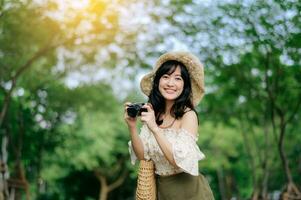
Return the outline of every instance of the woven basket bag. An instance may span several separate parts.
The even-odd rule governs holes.
[[[155,169],[153,161],[140,160],[137,182],[136,199],[137,200],[156,200],[156,189],[155,172],[154,174]]]

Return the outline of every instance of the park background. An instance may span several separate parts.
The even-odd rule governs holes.
[[[128,149],[129,134],[123,119],[123,105],[124,101],[143,102],[147,100],[140,91],[139,82],[143,74],[149,72],[158,56],[167,51],[178,50],[190,51],[197,55],[204,64],[205,74],[206,94],[197,109],[200,123],[198,145],[207,157],[199,163],[199,171],[206,176],[217,200],[301,199],[301,66],[301,2],[297,0],[268,0],[264,1],[246,0],[161,0],[0,0],[0,160],[0,199],[20,199],[129,200],[134,199],[137,171],[137,167],[130,164]]]

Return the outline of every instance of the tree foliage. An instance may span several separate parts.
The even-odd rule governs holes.
[[[1,158],[4,171],[2,180],[7,180],[10,188],[17,188],[15,198],[39,199],[132,199],[135,188],[135,167],[130,165],[127,144],[129,137],[123,119],[123,101],[144,101],[136,86],[141,74],[151,69],[158,55],[168,50],[188,50],[198,55],[204,63],[205,69],[206,95],[198,108],[200,120],[199,139],[198,144],[207,157],[200,162],[200,170],[208,179],[217,199],[257,199],[298,198],[301,184],[300,173],[301,160],[300,155],[301,74],[300,45],[301,26],[300,3],[295,1],[122,1],[91,0],[83,2],[50,0],[41,1],[17,1],[1,0],[0,5],[0,127],[2,145]],[[7,197],[11,195],[4,190],[0,194]]]

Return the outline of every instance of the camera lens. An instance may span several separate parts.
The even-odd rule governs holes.
[[[139,110],[138,110],[134,107],[133,106],[129,106],[127,109],[127,112],[128,116],[133,117],[131,118],[135,118],[137,115]]]

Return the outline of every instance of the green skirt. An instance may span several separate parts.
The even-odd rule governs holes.
[[[214,200],[213,194],[207,181],[204,176],[200,174],[199,176],[193,176],[189,174],[183,172],[175,175],[167,176],[156,176],[157,192],[157,199],[160,200]]]

